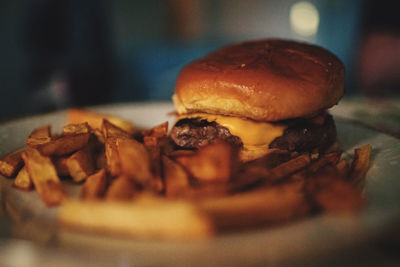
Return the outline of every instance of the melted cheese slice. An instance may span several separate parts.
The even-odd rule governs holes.
[[[219,115],[208,114],[202,113],[195,113],[191,114],[181,115],[178,119],[189,118],[197,118],[204,119],[210,122],[214,121],[219,124],[225,127],[229,130],[232,135],[240,137],[244,145],[247,149],[251,150],[261,147],[259,146],[266,147],[276,138],[283,135],[283,133],[286,128],[286,126],[282,124],[274,123],[261,122],[235,117]]]

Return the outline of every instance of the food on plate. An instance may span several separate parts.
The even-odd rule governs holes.
[[[194,150],[183,150],[175,147],[168,134],[168,124],[164,123],[149,129],[142,130],[140,135],[131,135],[105,119],[100,129],[94,129],[84,123],[65,125],[62,135],[52,135],[48,127],[36,128],[28,138],[36,138],[38,132],[50,132],[47,142],[30,142],[22,152],[23,165],[13,182],[16,188],[27,190],[33,187],[48,207],[61,205],[59,219],[62,224],[78,229],[131,235],[137,237],[167,238],[172,239],[203,238],[215,233],[242,228],[280,223],[320,212],[344,212],[360,210],[366,202],[360,186],[368,170],[371,147],[367,145],[357,148],[353,161],[343,158],[340,150],[323,153],[301,153],[282,150],[275,150],[255,160],[243,162],[239,160],[240,149],[225,140],[220,140]],[[68,135],[74,135],[89,134],[86,144],[72,147],[69,139],[63,139],[68,145],[57,144],[55,151],[64,151],[48,155],[48,150],[41,151],[37,148]],[[65,193],[60,176],[82,184],[79,201]],[[103,158],[103,164],[96,164],[98,158]]]
[[[186,66],[179,76],[174,97],[178,120],[169,132],[168,121],[148,129],[138,129],[130,122],[120,118],[84,110],[67,110],[68,121],[61,134],[52,134],[50,124],[34,129],[27,139],[25,149],[0,159],[0,173],[8,177],[15,177],[14,188],[28,190],[33,187],[47,206],[60,206],[58,221],[63,225],[78,229],[149,238],[183,239],[204,238],[217,233],[244,228],[272,225],[323,212],[352,212],[361,210],[366,202],[362,186],[369,167],[372,148],[367,144],[355,149],[353,158],[345,157],[337,144],[335,123],[326,110],[339,101],[343,93],[344,72],[342,63],[328,51],[312,45],[290,41],[272,39],[238,44],[226,47]],[[63,187],[63,182],[66,178],[81,185],[79,197],[68,196]]]
[[[262,156],[272,149],[278,149],[301,152],[324,151],[336,141],[336,131],[334,121],[326,110],[339,102],[343,94],[344,84],[344,66],[336,56],[321,47],[309,44],[286,40],[267,39],[234,44],[222,48],[185,66],[178,76],[173,99],[179,119],[171,131],[171,137],[178,146],[184,148],[196,148],[204,146],[218,139],[222,139],[240,148],[240,158],[244,161],[252,160]]]

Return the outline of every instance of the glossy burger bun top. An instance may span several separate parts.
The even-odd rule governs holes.
[[[173,99],[177,110],[179,114],[192,113],[198,112],[242,117],[260,121],[276,121],[293,118],[311,116],[338,103],[343,94],[344,86],[344,67],[341,61],[334,55],[328,51],[318,46],[287,40],[268,39],[245,42],[224,47],[208,55],[185,66],[179,75]]]

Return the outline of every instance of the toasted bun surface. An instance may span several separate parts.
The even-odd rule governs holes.
[[[224,47],[209,55],[193,62],[183,68],[177,80],[175,94],[173,98],[177,111],[181,114],[197,112],[237,116],[260,121],[277,121],[292,118],[311,116],[336,104],[343,95],[344,83],[344,66],[338,58],[328,51],[320,47],[308,44],[285,40],[273,39],[246,42]]]

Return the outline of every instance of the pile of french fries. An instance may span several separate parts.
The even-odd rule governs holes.
[[[186,239],[203,238],[219,232],[254,226],[271,225],[322,212],[346,212],[359,210],[366,204],[362,189],[365,177],[370,165],[371,145],[365,145],[355,150],[352,160],[343,160],[341,151],[337,150],[321,155],[292,153],[275,150],[262,158],[242,164],[238,159],[238,151],[225,142],[218,141],[196,151],[180,150],[174,147],[168,136],[168,122],[145,130],[137,130],[131,122],[119,118],[82,110],[72,109],[68,112],[68,123],[60,134],[52,134],[50,125],[34,129],[27,139],[25,148],[0,159],[0,173],[7,177],[14,177],[13,186],[26,191],[34,189],[47,206],[60,206],[59,219],[63,225],[86,230],[148,238]],[[69,196],[63,188],[63,182],[66,178],[82,185],[79,198]]]

